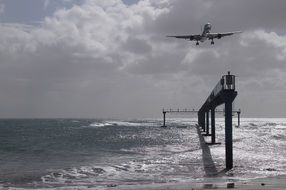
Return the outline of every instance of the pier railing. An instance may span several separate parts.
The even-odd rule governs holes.
[[[163,123],[162,127],[167,127],[166,124],[166,118],[167,120],[166,116],[167,112],[169,114],[194,114],[194,113],[196,114],[200,111],[193,109],[186,109],[188,108],[182,109],[164,109],[164,107],[162,111],[163,117]],[[240,119],[241,109],[237,110],[233,110],[232,112],[233,114],[237,114],[237,120],[238,118],[237,125],[239,128],[240,124]],[[215,110],[215,113],[223,113],[224,115],[225,111],[226,110]]]
[[[162,127],[166,127],[166,115],[167,113],[174,114],[174,113],[176,114],[180,114],[185,113],[183,114],[190,113],[196,113],[197,115],[198,111],[194,109],[186,109],[188,108],[182,109],[164,109],[164,107],[162,112],[163,114],[163,123]]]

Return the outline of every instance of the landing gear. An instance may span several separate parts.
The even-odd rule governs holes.
[[[212,39],[211,44],[212,45],[214,45],[214,41]]]
[[[199,42],[196,42],[197,47],[199,44]]]

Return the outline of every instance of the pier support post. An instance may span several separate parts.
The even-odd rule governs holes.
[[[163,126],[161,127],[166,127],[166,111],[163,111]]]
[[[206,113],[206,135],[209,135],[209,109]]]
[[[211,143],[214,144],[216,143],[215,136],[216,135],[215,132],[215,108],[212,108],[211,111]]]
[[[205,116],[206,118],[205,113],[204,111],[202,114],[202,129],[204,133],[205,131]]]
[[[225,105],[225,147],[226,165],[226,169],[229,170],[233,168],[233,144],[232,125],[232,103],[236,95],[234,92],[230,91],[224,93]]]
[[[205,112],[201,111],[199,111],[198,114],[198,123],[202,130],[205,131]]]
[[[239,109],[238,113],[237,111],[238,117],[238,127],[240,127],[240,118],[241,110]]]

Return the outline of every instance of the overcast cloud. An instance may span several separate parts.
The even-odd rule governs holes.
[[[238,76],[237,83],[238,96],[235,104],[235,108],[241,108],[245,117],[286,117],[286,83],[286,32],[285,17],[286,0],[240,0],[219,0],[215,1],[203,0],[146,0],[136,1],[130,0],[123,2],[119,0],[68,0],[60,2],[51,0],[37,0],[36,5],[32,1],[0,0],[0,71],[0,117],[75,117],[108,118],[161,117],[161,108],[199,108],[221,76],[229,71]],[[200,33],[200,26],[210,21],[213,26],[213,32],[244,31],[241,35],[227,37],[215,42],[213,47],[208,41],[196,48],[195,43],[182,40],[166,38],[165,35]],[[20,1],[26,5],[21,11],[17,5]]]

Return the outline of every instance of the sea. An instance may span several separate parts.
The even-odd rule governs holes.
[[[225,172],[224,118],[216,118],[216,140],[222,144],[205,146],[204,142],[211,142],[210,137],[202,137],[197,126],[197,118],[168,118],[166,128],[162,128],[162,118],[158,119],[131,119],[127,120],[109,119],[0,119],[0,188],[7,189],[116,189],[123,186],[141,186],[153,184],[163,184],[185,182],[197,182],[212,178],[243,180],[286,175],[286,119],[268,118],[241,118],[241,125],[237,127],[237,118],[233,118],[233,147],[234,169]]]

